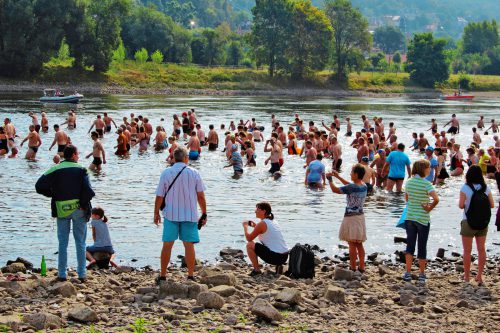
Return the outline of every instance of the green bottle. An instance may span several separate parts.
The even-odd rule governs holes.
[[[41,267],[41,275],[42,277],[46,277],[46,263],[44,255],[42,256]]]

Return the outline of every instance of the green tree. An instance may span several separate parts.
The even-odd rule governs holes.
[[[385,59],[385,57],[384,53],[380,52],[373,54],[370,56],[370,61],[373,67],[376,68],[378,67],[381,60],[384,59]]]
[[[492,20],[491,22],[486,21],[480,22],[472,22],[468,24],[464,29],[463,38],[463,50],[464,54],[480,53],[481,54],[490,49],[495,47],[500,44],[500,39],[498,31],[498,27],[496,21]]]
[[[251,38],[251,43],[257,62],[268,65],[269,76],[273,77],[277,69],[282,69],[288,66],[285,54],[287,47],[287,43],[292,27],[291,23],[292,11],[292,3],[288,0],[256,0],[256,5],[252,10],[253,18],[253,22]]]
[[[495,75],[500,75],[500,45],[499,45],[494,48],[487,51],[486,53],[489,59],[490,63],[491,64],[487,65],[484,69],[484,73],[486,74]]]
[[[329,47],[332,35],[332,29],[324,12],[313,6],[310,0],[299,0],[294,3],[292,13],[292,21],[293,29],[288,38],[288,43],[286,51],[286,55],[290,64],[290,70],[292,79],[299,80],[313,70],[319,70],[324,69],[328,60],[329,52]]]
[[[394,53],[393,58],[392,57],[393,62],[397,64],[401,64],[402,60],[401,54],[399,52],[395,52],[397,53]]]
[[[171,18],[153,8],[139,6],[132,10],[130,15],[123,20],[122,27],[122,36],[123,42],[129,54],[133,54],[137,50],[143,47],[149,50],[160,50],[163,54],[167,54],[169,49],[174,46],[174,28],[175,24]]]
[[[227,64],[230,65],[238,66],[240,63],[243,57],[243,52],[240,41],[233,41],[229,46],[227,61]]]
[[[404,35],[400,29],[391,25],[387,25],[376,28],[374,32],[374,44],[380,48],[385,54],[392,54],[397,51],[404,49],[405,43],[405,39]]]
[[[166,54],[167,60],[171,62],[180,63],[190,63],[192,60],[192,52],[191,48],[192,36],[191,32],[179,26],[174,26],[174,29],[172,30],[172,34],[174,42],[172,46],[168,50]]]
[[[66,9],[72,4],[71,0],[66,1],[42,0],[2,0],[0,4],[0,75],[10,76],[31,75],[38,73],[43,68],[43,63],[49,61],[51,57],[56,56],[64,35],[64,24],[67,20]]]
[[[160,64],[162,63],[164,59],[164,55],[163,54],[160,50],[156,50],[151,56],[151,59],[153,63]]]
[[[370,34],[368,30],[368,22],[362,15],[358,9],[353,8],[350,0],[326,0],[325,11],[330,21],[333,31],[333,61],[335,69],[335,76],[338,81],[346,81],[349,71],[353,68],[359,69],[362,64],[362,60],[359,56],[360,53],[369,51],[372,42]]]
[[[449,69],[444,50],[446,43],[445,39],[434,39],[432,33],[416,33],[410,43],[408,53],[408,59],[406,68],[409,73],[411,79],[425,87],[432,88],[436,82],[442,82],[448,79],[449,75]]]
[[[467,54],[463,56],[464,64],[465,64],[465,68],[467,72],[475,75],[479,73],[479,74],[483,73],[483,69],[490,65],[491,63],[490,59],[486,53],[486,52],[482,54],[479,53]]]
[[[121,42],[121,39],[118,47],[113,53],[112,60],[118,63],[123,63],[126,58],[126,51],[122,40]]]
[[[145,48],[141,48],[141,49],[135,52],[134,57],[136,62],[140,64],[142,64],[146,63],[149,57],[148,52]]]

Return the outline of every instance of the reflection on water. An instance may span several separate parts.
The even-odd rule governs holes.
[[[411,133],[425,131],[430,127],[430,118],[436,118],[440,127],[449,120],[451,113],[457,113],[461,122],[462,133],[455,139],[464,146],[471,141],[471,128],[482,114],[487,120],[498,114],[499,100],[487,99],[464,103],[396,98],[355,98],[335,100],[328,98],[208,97],[116,96],[90,96],[77,110],[78,118],[77,129],[68,133],[73,141],[82,150],[80,163],[87,165],[92,161],[82,158],[91,151],[92,143],[86,133],[97,113],[107,112],[120,124],[122,117],[132,114],[146,116],[155,127],[164,118],[163,123],[170,133],[172,115],[193,108],[197,110],[199,120],[206,130],[211,123],[218,129],[221,123],[229,124],[229,120],[256,118],[257,122],[266,127],[265,135],[269,137],[270,115],[274,112],[283,125],[293,121],[293,113],[299,113],[305,121],[330,122],[335,112],[343,120],[350,115],[355,130],[361,127],[360,115],[383,116],[386,128],[391,121],[395,122],[398,136],[408,147],[412,142]],[[286,156],[281,178],[275,181],[266,173],[270,166],[263,166],[267,155],[263,151],[263,143],[257,143],[257,167],[247,168],[241,179],[235,179],[230,168],[222,169],[226,162],[224,153],[203,151],[201,160],[191,164],[200,171],[207,188],[208,224],[201,232],[202,243],[196,246],[200,259],[213,260],[224,245],[244,249],[241,220],[254,218],[254,205],[261,200],[269,201],[290,245],[300,242],[314,243],[325,249],[328,256],[338,253],[338,232],[345,206],[345,197],[331,193],[330,189],[321,190],[304,188],[304,160],[296,156]],[[134,264],[158,266],[161,235],[161,229],[153,226],[153,204],[157,182],[165,164],[166,153],[145,152],[139,155],[135,148],[129,158],[119,158],[113,155],[113,147],[116,143],[114,134],[106,136],[103,142],[108,154],[107,163],[100,174],[91,174],[91,181],[97,194],[94,204],[102,206],[110,220],[111,235],[119,258],[129,263],[132,258],[139,260]],[[43,253],[55,265],[57,246],[54,220],[50,218],[49,199],[35,193],[34,184],[39,176],[52,165],[53,152],[47,152],[53,137],[52,133],[42,135],[43,144],[39,151],[37,162],[28,162],[21,158],[13,159],[0,158],[0,263],[17,256],[23,256],[38,263]],[[394,227],[404,207],[404,196],[380,191],[366,200],[367,237],[366,251],[391,253],[402,246],[393,244],[394,235],[404,236],[404,231]],[[433,213],[429,244],[431,255],[440,247],[460,250],[459,222],[462,214],[457,205],[462,179],[454,178],[438,189],[441,201]],[[11,117],[21,137],[25,136],[30,119],[26,114],[30,111],[41,111],[36,96],[12,95],[0,95],[0,118]],[[69,106],[44,107],[51,125],[63,122]],[[351,165],[356,153],[348,146],[351,140],[342,140],[344,164]],[[500,237],[491,225],[487,243],[493,253],[500,252],[492,243],[499,243]],[[482,136],[485,145],[492,142],[491,136]],[[175,247],[174,256],[183,252],[180,244]],[[70,255],[70,265],[75,263],[74,248]],[[495,184],[489,180],[497,200],[498,194]],[[345,166],[341,173],[348,178],[349,170]],[[418,159],[418,153],[409,152],[411,159]],[[20,157],[27,152],[23,147]]]

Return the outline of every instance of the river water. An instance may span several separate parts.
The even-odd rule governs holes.
[[[255,117],[258,123],[266,127],[264,135],[269,136],[271,114],[275,113],[282,124],[292,122],[296,112],[306,121],[330,122],[336,113],[342,120],[342,134],[345,130],[344,118],[350,115],[354,131],[361,128],[361,115],[383,116],[387,131],[389,122],[395,122],[399,139],[409,146],[412,142],[411,133],[429,129],[431,117],[437,119],[440,130],[453,113],[457,113],[463,131],[455,139],[463,147],[471,142],[471,129],[481,114],[487,119],[500,115],[500,99],[479,99],[472,102],[447,102],[436,100],[397,98],[313,98],[165,96],[138,96],[112,95],[87,97],[77,110],[78,128],[68,133],[81,152],[79,161],[86,166],[92,161],[83,159],[91,151],[92,143],[87,132],[96,115],[106,112],[120,124],[122,117],[133,113],[147,117],[154,126],[159,124],[161,118],[165,118],[165,126],[170,134],[172,115],[193,108],[197,110],[198,119],[206,129],[213,123],[218,129],[222,123]],[[198,169],[205,183],[209,220],[207,226],[201,230],[201,243],[196,246],[198,259],[213,261],[221,248],[228,246],[245,249],[241,220],[254,219],[254,207],[257,202],[264,200],[271,202],[276,219],[280,222],[290,248],[296,242],[318,244],[329,256],[347,251],[339,248],[338,232],[345,206],[345,196],[332,194],[330,190],[314,190],[304,187],[304,160],[296,156],[286,156],[282,178],[276,181],[269,177],[264,161],[263,143],[257,143],[257,167],[247,168],[242,179],[232,179],[232,168],[222,169],[226,162],[224,153],[204,151],[200,160],[190,165]],[[108,134],[103,140],[109,160],[100,174],[89,173],[96,195],[93,204],[102,206],[110,220],[109,227],[119,263],[138,266],[151,265],[158,268],[161,245],[161,229],[153,225],[153,205],[156,187],[167,153],[155,153],[151,150],[141,155],[133,148],[129,159],[120,159],[113,155],[113,147],[116,143],[116,134]],[[0,158],[0,264],[20,255],[38,264],[43,254],[51,267],[56,265],[57,240],[54,220],[50,216],[50,200],[37,194],[33,188],[37,178],[52,165],[53,152],[48,151],[54,135],[51,125],[63,122],[70,106],[45,107],[51,130],[48,134],[41,134],[43,143],[36,162],[29,162],[23,159],[27,147],[22,147],[18,159]],[[404,247],[393,242],[394,236],[404,236],[404,230],[394,227],[403,209],[403,196],[379,191],[367,200],[365,208],[368,240],[365,244],[367,253],[382,252],[389,254]],[[431,257],[439,247],[461,252],[459,225],[462,213],[458,206],[458,196],[463,178],[453,178],[437,190],[442,201],[433,212],[428,246]],[[21,137],[26,137],[31,120],[28,111],[40,112],[42,107],[35,96],[20,95],[0,95],[0,117],[12,119]],[[500,253],[500,236],[491,222],[487,242],[490,255]],[[348,146],[350,142],[342,139],[344,165],[351,165],[355,158],[355,151]],[[70,237],[69,265],[76,264],[73,241]],[[489,180],[496,202],[500,199],[496,184]],[[493,144],[492,135],[483,136],[484,146]],[[184,252],[180,243],[174,247],[174,256]],[[415,161],[420,155],[407,150],[411,159]],[[342,175],[348,178],[350,168],[343,166]],[[87,243],[93,243],[89,232]]]

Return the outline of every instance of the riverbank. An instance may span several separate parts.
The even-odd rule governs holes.
[[[138,269],[123,267],[111,270],[89,271],[87,281],[82,284],[71,271],[69,282],[54,282],[55,270],[51,269],[47,278],[41,278],[38,274],[18,273],[27,281],[7,282],[5,272],[0,278],[0,324],[0,331],[12,331],[33,332],[46,329],[75,332],[116,332],[126,330],[137,332],[386,332],[404,331],[463,332],[496,332],[500,318],[499,302],[500,282],[498,271],[499,257],[488,259],[485,275],[486,286],[479,286],[474,282],[467,285],[460,281],[463,268],[461,258],[453,252],[450,258],[437,258],[429,263],[427,284],[421,285],[415,282],[405,283],[401,281],[402,264],[389,261],[386,256],[370,254],[366,273],[352,272],[346,269],[347,256],[317,259],[316,278],[306,280],[292,280],[283,275],[275,276],[271,268],[266,268],[266,274],[253,278],[247,276],[250,270],[240,250],[222,250],[218,265],[197,266],[197,282],[186,282],[185,269],[171,268],[168,280],[159,287],[155,286],[154,279],[158,273],[149,267]],[[16,263],[17,270],[26,270],[25,264]]]
[[[409,79],[408,73],[352,73],[347,84],[342,85],[331,80],[332,73],[328,71],[319,72],[312,77],[302,82],[291,82],[288,77],[278,76],[270,78],[265,70],[238,68],[197,67],[193,65],[161,64],[148,63],[139,65],[132,60],[121,64],[113,64],[106,74],[96,74],[90,71],[77,71],[71,68],[58,66],[46,67],[42,73],[29,80],[18,80],[0,79],[0,93],[14,92],[39,93],[45,88],[50,87],[60,88],[68,93],[76,90],[84,94],[122,94],[145,95],[235,95],[292,96],[357,97],[361,96],[374,97],[386,97],[411,96],[417,98],[437,98],[442,93],[449,93],[458,86],[459,75],[452,75],[447,83],[442,85],[440,89],[427,89],[414,85]],[[485,76],[477,75],[470,78],[470,89],[477,97],[490,96],[500,96],[500,76]]]

